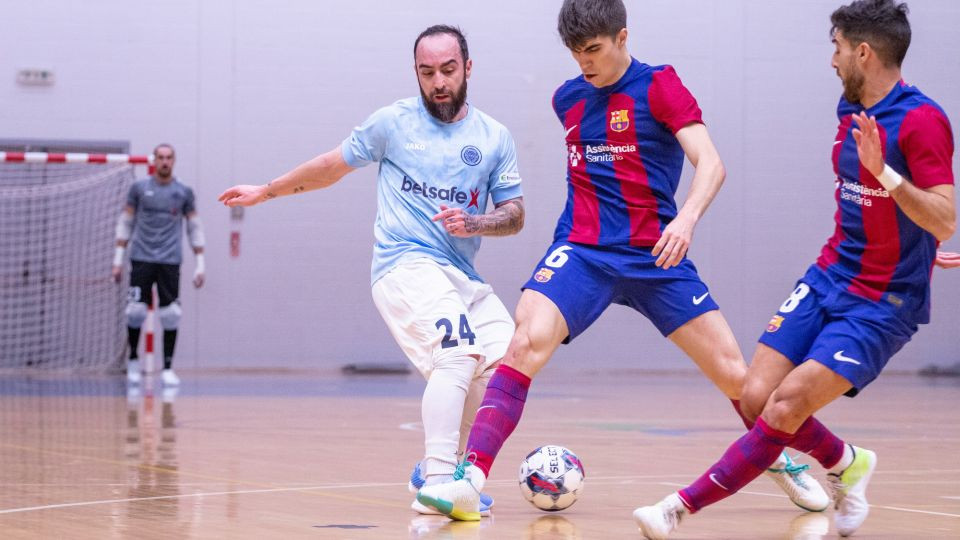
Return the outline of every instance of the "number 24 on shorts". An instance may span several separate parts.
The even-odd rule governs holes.
[[[441,347],[444,349],[459,346],[458,340],[452,339],[453,325],[449,319],[443,318],[436,321],[435,325],[438,330],[442,329],[445,335],[441,341]],[[473,345],[477,335],[471,330],[465,314],[460,314],[459,323],[459,335],[461,340],[467,340],[469,345]]]

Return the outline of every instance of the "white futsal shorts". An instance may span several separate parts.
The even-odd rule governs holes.
[[[429,258],[418,258],[399,264],[373,284],[372,295],[377,308],[395,339],[411,361],[426,379],[437,361],[453,356],[476,355],[481,357],[476,374],[480,374],[504,355],[514,331],[514,322],[503,304],[494,293],[490,285],[469,279],[462,271],[451,265],[443,265]]]

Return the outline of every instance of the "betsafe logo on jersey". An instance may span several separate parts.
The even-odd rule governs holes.
[[[451,202],[455,202],[461,205],[468,202],[468,195],[465,191],[458,190],[456,186],[452,186],[448,188],[439,188],[435,186],[430,186],[425,182],[421,184],[414,181],[405,175],[401,185],[401,191],[408,192],[433,200],[437,200]],[[469,205],[466,207],[479,207],[479,189],[471,189],[469,196]]]

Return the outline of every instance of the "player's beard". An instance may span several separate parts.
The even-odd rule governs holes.
[[[846,77],[841,77],[843,88],[843,96],[849,103],[859,103],[863,96],[863,91],[865,84],[865,78],[862,72],[858,71],[855,66],[851,65],[849,69]]]
[[[449,102],[439,103],[433,101],[432,96],[428,97],[424,92],[422,87],[419,88],[426,108],[430,114],[442,122],[447,123],[451,122],[456,116],[465,103],[467,91],[467,81],[465,77],[459,89],[454,93],[450,94],[451,98]],[[438,92],[434,91],[434,95]]]

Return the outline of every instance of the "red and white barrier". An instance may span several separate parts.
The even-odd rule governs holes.
[[[84,153],[58,153],[36,152],[8,152],[0,151],[0,163],[6,162],[12,163],[122,163],[148,165],[149,174],[153,174],[153,155],[108,154]]]

